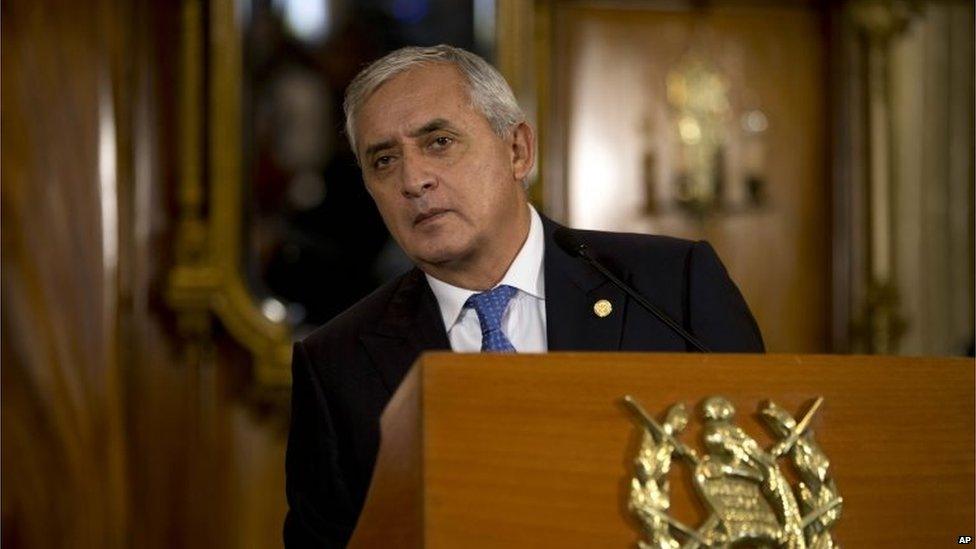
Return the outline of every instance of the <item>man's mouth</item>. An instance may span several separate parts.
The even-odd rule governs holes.
[[[418,226],[426,222],[430,222],[439,218],[451,210],[440,208],[435,208],[418,214],[414,219],[414,226]]]

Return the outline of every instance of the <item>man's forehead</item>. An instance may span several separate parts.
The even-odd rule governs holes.
[[[397,136],[413,134],[437,120],[441,125],[464,126],[464,120],[472,115],[481,115],[471,104],[465,80],[453,66],[440,63],[435,65],[424,65],[412,68],[392,78],[377,89],[364,103],[357,117],[358,140],[365,147],[370,144],[362,141],[383,141]]]
[[[390,78],[370,94],[363,104],[361,114],[370,116],[396,109],[408,111],[412,109],[434,106],[445,106],[451,102],[469,103],[466,82],[461,74],[452,66],[439,63],[435,65],[423,65],[411,68]]]

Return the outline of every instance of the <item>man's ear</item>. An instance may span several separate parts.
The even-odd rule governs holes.
[[[514,179],[524,183],[525,180],[529,175],[534,165],[535,155],[535,150],[534,133],[532,127],[526,122],[521,122],[513,129],[513,138],[511,147]]]

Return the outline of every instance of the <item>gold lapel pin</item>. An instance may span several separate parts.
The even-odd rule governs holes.
[[[611,314],[613,307],[610,301],[604,299],[600,299],[594,303],[593,308],[594,313],[600,318],[604,318]]]

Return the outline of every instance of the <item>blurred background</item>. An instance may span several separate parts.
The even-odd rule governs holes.
[[[974,349],[974,14],[972,1],[384,0],[91,0],[5,0],[0,3],[2,94],[2,541],[3,547],[205,547],[209,549],[281,546],[290,344],[410,266],[381,223],[341,130],[344,89],[363,64],[403,45],[455,44],[486,56],[508,79],[539,133],[540,158],[530,190],[534,204],[554,219],[576,227],[675,235],[712,241],[754,311],[771,352],[971,355]]]

